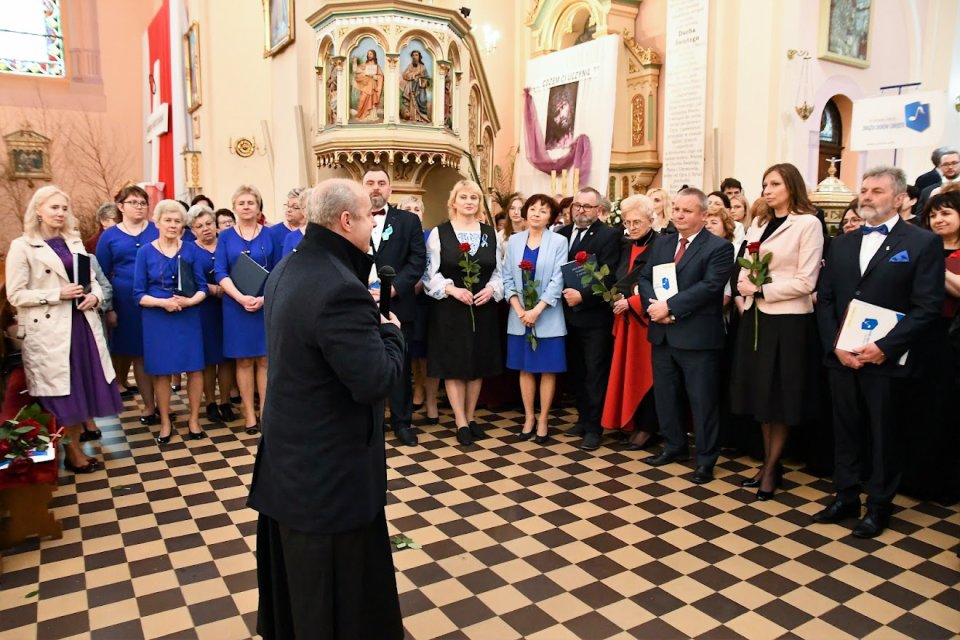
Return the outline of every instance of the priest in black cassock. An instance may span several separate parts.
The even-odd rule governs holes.
[[[401,639],[404,634],[385,516],[386,468],[383,432],[384,402],[403,370],[405,345],[396,315],[383,319],[366,286],[373,260],[367,255],[373,223],[370,200],[359,185],[345,180],[327,180],[314,189],[307,202],[307,230],[301,243],[270,275],[265,288],[265,313],[270,366],[260,441],[248,505],[259,512],[257,543],[259,606],[257,631],[266,639],[333,638]]]

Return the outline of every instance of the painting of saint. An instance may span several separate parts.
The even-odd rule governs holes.
[[[433,66],[432,56],[426,52],[426,47],[419,40],[413,40],[400,51],[401,76],[400,81],[400,120],[406,122],[424,124],[430,124],[432,120],[432,99],[431,70]]]
[[[281,44],[288,34],[289,24],[289,8],[286,0],[269,0],[270,22],[270,47],[271,49]]]
[[[194,22],[184,36],[186,70],[188,111],[192,112],[201,106],[200,63],[199,40],[199,25]]]
[[[444,85],[444,125],[448,130],[453,130],[453,90],[452,71],[445,74]]]
[[[550,87],[547,110],[547,119],[545,135],[545,145],[547,150],[569,147],[573,143],[578,89],[578,82]]]
[[[327,56],[325,65],[326,81],[325,85],[326,89],[326,126],[337,124],[338,102],[338,89],[337,68],[331,57]]]
[[[350,123],[383,123],[383,100],[384,78],[381,62],[385,56],[382,48],[371,36],[365,36],[358,42],[351,57],[351,84]]]

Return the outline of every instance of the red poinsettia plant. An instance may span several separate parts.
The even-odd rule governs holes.
[[[758,308],[757,299],[759,296],[762,285],[772,281],[769,274],[769,263],[772,258],[773,254],[768,251],[762,258],[759,255],[761,243],[758,241],[747,243],[746,252],[751,258],[742,257],[737,260],[738,264],[749,271],[748,280],[758,287],[758,292],[754,296],[754,304],[753,302],[755,331],[754,342],[754,351],[758,350]]]
[[[459,263],[463,274],[463,283],[465,288],[473,295],[473,288],[479,281],[480,267],[478,261],[473,258],[470,254],[470,243],[460,243],[459,250],[461,254],[461,259]],[[474,313],[471,305],[470,310],[472,326],[474,333],[476,330]]]
[[[608,265],[598,266],[595,260],[591,260],[591,255],[584,251],[579,251],[574,258],[578,266],[582,267],[586,272],[581,279],[581,285],[585,287],[591,284],[591,281],[595,281],[591,288],[594,295],[601,296],[603,300],[612,306],[624,296],[614,287],[608,288],[604,280],[611,273]]]
[[[43,411],[38,404],[32,404],[20,410],[16,417],[0,423],[0,461],[10,461],[7,471],[12,474],[19,475],[26,473],[33,461],[30,455],[34,452],[42,452],[55,445],[61,435],[62,429],[56,430],[51,436],[51,431],[55,426],[54,417]]]
[[[523,304],[525,310],[532,310],[538,303],[540,299],[537,289],[540,285],[539,281],[533,279],[533,273],[535,269],[535,265],[530,260],[522,260],[519,265],[523,275],[523,288],[521,292],[521,296]],[[525,338],[530,345],[532,350],[536,351],[538,344],[535,328],[530,326]]]

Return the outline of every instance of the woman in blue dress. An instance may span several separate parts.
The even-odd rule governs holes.
[[[230,277],[232,268],[243,253],[268,271],[274,268],[274,246],[268,230],[258,223],[261,198],[258,190],[250,185],[242,185],[235,191],[232,201],[238,224],[220,234],[215,256],[215,278],[224,291],[223,312],[224,357],[236,359],[236,375],[247,433],[253,435],[259,432],[259,422],[255,412],[254,389],[259,393],[261,407],[265,401],[267,374],[266,345],[262,290],[254,292],[241,292]]]
[[[237,417],[232,410],[229,394],[235,383],[234,363],[223,356],[223,320],[222,303],[223,289],[215,282],[215,253],[217,245],[217,229],[213,210],[201,204],[193,206],[188,212],[187,223],[196,237],[196,246],[202,258],[208,297],[200,304],[205,366],[203,377],[207,419],[214,423],[235,421]],[[220,391],[220,403],[216,402],[218,382]]]
[[[305,199],[303,195],[306,189],[302,187],[295,187],[288,192],[285,207],[285,216],[283,221],[268,228],[274,247],[275,254],[272,259],[276,265],[286,254],[284,249],[286,237],[299,230],[302,238],[302,231],[306,224],[305,213]]]
[[[137,252],[159,236],[156,226],[147,219],[148,195],[140,186],[130,185],[121,190],[116,199],[123,221],[105,230],[97,243],[96,256],[101,268],[114,288],[113,310],[106,312],[107,327],[111,329],[110,348],[120,383],[125,385],[127,372],[132,363],[136,384],[143,401],[140,423],[147,426],[159,424],[160,419],[156,406],[151,382],[144,370],[141,310],[133,295],[134,268]]]
[[[536,423],[535,443],[547,443],[550,412],[556,388],[556,374],[566,371],[565,340],[566,331],[563,308],[560,299],[564,285],[561,267],[567,260],[567,243],[563,237],[546,228],[559,213],[559,208],[552,197],[536,193],[524,203],[520,214],[526,221],[526,230],[510,236],[503,266],[504,294],[512,309],[507,326],[507,367],[519,371],[521,392],[525,411],[525,423],[519,439],[527,440],[533,437]],[[524,291],[527,280],[536,287],[536,302],[528,309],[525,304]],[[540,413],[537,419],[535,412],[538,373],[540,377]]]
[[[191,439],[198,440],[206,437],[199,423],[199,409],[202,390],[204,362],[203,340],[199,306],[206,296],[207,285],[203,268],[203,256],[193,243],[182,240],[186,212],[176,200],[163,200],[155,207],[154,218],[159,228],[160,237],[140,248],[135,262],[134,298],[143,309],[144,361],[146,372],[153,377],[154,391],[160,413],[160,433],[155,437],[157,444],[168,444],[172,436],[170,404],[172,378],[186,371],[189,412],[188,426]],[[196,291],[187,296],[181,291],[190,277],[185,272],[193,276]]]

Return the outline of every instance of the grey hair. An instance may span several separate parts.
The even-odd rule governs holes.
[[[652,200],[649,196],[641,194],[635,194],[623,199],[620,204],[621,214],[623,218],[627,212],[637,209],[642,213],[652,222],[655,217],[654,204]]]
[[[295,187],[290,190],[287,194],[287,199],[294,198],[299,198],[306,188],[304,187]]]
[[[106,202],[97,209],[96,217],[97,215],[97,220],[103,220],[107,218],[111,218],[115,220],[119,220],[119,210],[115,202]]]
[[[706,212],[708,208],[707,195],[699,189],[691,187],[687,187],[680,190],[676,197],[678,198],[682,196],[693,196],[697,198],[700,209],[702,212]]]
[[[213,210],[205,204],[198,203],[190,207],[187,212],[184,224],[185,227],[191,228],[197,219],[203,215],[209,214],[215,221],[215,215]]]
[[[302,189],[299,195],[299,199],[301,207],[306,208],[306,204],[309,198],[310,193],[313,191],[314,187],[308,187],[303,189]]]
[[[183,206],[179,201],[172,199],[166,199],[159,202],[156,206],[153,213],[153,219],[158,222],[161,218],[163,214],[170,213],[176,213],[180,215],[181,222],[185,222],[186,211]]]
[[[605,197],[601,197],[599,201],[599,205],[602,210],[608,214],[612,211],[613,206],[610,200]]]
[[[870,178],[877,178],[885,176],[889,177],[893,183],[894,195],[898,195],[906,192],[907,186],[907,182],[905,174],[903,170],[897,167],[887,166],[877,166],[866,171],[863,175],[863,180]]]
[[[360,194],[358,185],[350,180],[342,179],[327,179],[312,190],[307,203],[306,217],[309,222],[330,228],[344,211],[348,211],[354,217],[359,206],[361,197],[365,197]]]

